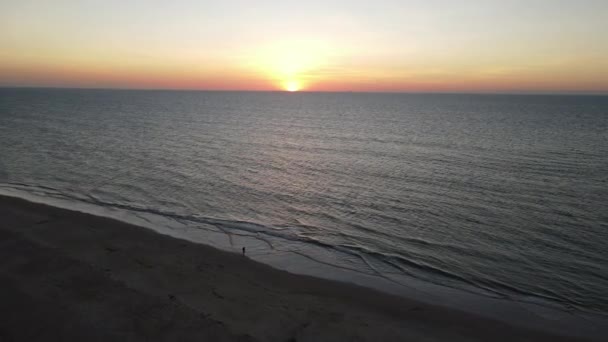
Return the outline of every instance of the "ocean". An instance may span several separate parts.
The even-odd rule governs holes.
[[[245,245],[249,257],[297,272],[309,273],[318,264],[316,275],[331,277],[331,268],[406,287],[412,284],[429,284],[481,296],[549,306],[576,313],[608,314],[608,97],[603,96],[244,92],[27,89],[0,89],[0,194],[34,197],[50,203],[100,209],[166,233],[239,252]]]

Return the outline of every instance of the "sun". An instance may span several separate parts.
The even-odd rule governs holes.
[[[299,82],[297,81],[295,81],[291,80],[293,81],[288,81],[284,83],[284,88],[286,91],[293,92],[299,91],[301,88],[301,86]]]

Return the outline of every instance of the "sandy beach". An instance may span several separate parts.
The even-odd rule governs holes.
[[[0,341],[201,341],[555,341],[568,341],[573,339],[525,329],[450,309],[442,308],[352,285],[288,273],[251,260],[244,256],[158,234],[150,230],[109,219],[0,196],[0,302],[2,306],[0,322]]]

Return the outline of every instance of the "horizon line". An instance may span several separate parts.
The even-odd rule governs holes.
[[[608,96],[608,91],[602,92],[578,91],[557,91],[553,92],[549,91],[545,92],[525,91],[488,91],[484,92],[466,91],[394,91],[387,90],[373,91],[362,91],[358,90],[354,91],[344,90],[340,91],[332,90],[300,90],[295,92],[291,92],[283,90],[262,90],[240,89],[208,89],[186,88],[144,88],[110,87],[80,87],[58,86],[22,86],[0,85],[0,89],[30,89],[53,90],[82,90],[127,91],[164,91],[187,92],[240,92],[263,93],[278,93],[295,94],[300,93],[304,94],[325,93],[332,94],[330,93],[342,94],[346,93],[355,94],[390,94],[437,95],[527,95],[584,96]]]

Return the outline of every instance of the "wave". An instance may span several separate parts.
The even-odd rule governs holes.
[[[320,227],[302,224],[284,225],[272,225],[240,220],[231,220],[194,214],[177,213],[170,210],[140,206],[134,204],[105,201],[91,194],[80,193],[74,194],[50,186],[37,184],[33,185],[21,182],[0,183],[0,189],[12,189],[45,197],[78,202],[105,208],[118,209],[125,211],[154,224],[154,220],[147,220],[147,215],[158,216],[175,221],[191,229],[203,229],[207,225],[215,227],[228,236],[232,245],[232,235],[253,237],[266,243],[272,253],[283,252],[290,252],[320,263],[354,272],[377,276],[408,288],[408,284],[395,279],[395,275],[415,278],[438,285],[451,287],[481,295],[523,302],[528,302],[539,305],[539,298],[546,306],[557,307],[583,312],[600,313],[595,310],[590,310],[581,303],[572,298],[568,298],[548,289],[536,292],[531,292],[488,277],[466,277],[445,267],[439,267],[437,262],[432,263],[418,255],[407,255],[406,250],[399,253],[386,253],[361,245],[341,243],[335,244],[330,243],[310,234],[297,233],[297,231],[322,231]],[[289,243],[314,246],[338,255],[356,257],[369,269],[350,266],[344,263],[329,262],[313,253],[304,253],[298,248],[283,250],[275,246],[276,239]],[[461,248],[459,247],[413,238],[401,239],[412,245],[418,244],[431,248]]]

